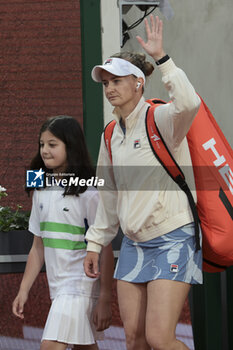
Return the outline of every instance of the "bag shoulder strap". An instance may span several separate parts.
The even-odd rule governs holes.
[[[114,120],[112,120],[105,126],[104,131],[104,138],[106,147],[110,158],[112,164],[112,159],[111,144],[111,140],[114,128],[116,124],[116,121]]]
[[[160,163],[164,168],[170,177],[180,186],[182,185],[185,180],[185,177],[181,169],[169,150],[160,132],[154,119],[154,111],[161,103],[157,103],[158,100],[149,100],[152,101],[157,101],[151,105],[148,109],[146,115],[146,120],[145,118],[147,136],[152,150],[155,156]]]
[[[149,143],[154,154],[157,159],[166,171],[171,178],[175,181],[180,188],[182,190],[186,193],[192,213],[194,219],[195,229],[196,249],[198,250],[200,249],[199,228],[199,222],[200,222],[195,202],[191,192],[185,180],[185,176],[169,150],[158,128],[154,119],[154,110],[161,104],[160,102],[151,105],[147,110],[145,122],[146,126],[146,130],[148,138]]]

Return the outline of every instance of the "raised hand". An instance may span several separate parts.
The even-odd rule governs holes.
[[[163,49],[163,24],[162,20],[160,20],[158,16],[156,16],[155,20],[153,15],[150,15],[150,26],[147,19],[145,19],[145,26],[147,37],[147,42],[144,41],[140,36],[136,36],[137,39],[140,44],[145,51],[156,61],[160,59],[165,56],[165,53]]]

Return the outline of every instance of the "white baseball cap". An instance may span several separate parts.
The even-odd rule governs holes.
[[[104,70],[116,76],[127,76],[132,74],[139,78],[139,77],[143,78],[145,84],[146,79],[144,73],[136,66],[128,61],[124,59],[114,57],[110,58],[109,58],[104,61],[103,65],[98,65],[93,67],[91,74],[93,80],[97,82],[102,82],[101,75],[101,71]]]

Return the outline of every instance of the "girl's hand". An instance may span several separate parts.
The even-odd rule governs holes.
[[[135,36],[140,44],[145,51],[156,61],[157,61],[166,55],[163,49],[163,24],[162,20],[160,20],[158,16],[156,16],[155,20],[153,15],[150,15],[150,20],[151,24],[150,26],[147,19],[145,19],[145,27],[147,35],[147,42],[143,42],[145,41],[139,36]]]
[[[105,300],[100,297],[97,304],[94,309],[93,314],[93,322],[97,331],[102,331],[106,329],[110,326],[112,318],[111,303],[111,301],[107,300]]]
[[[84,261],[84,270],[87,276],[92,278],[96,278],[99,277],[100,274],[99,269],[99,254],[95,252],[89,251],[88,251]]]
[[[25,292],[21,292],[23,291],[19,292],[12,304],[12,310],[13,314],[21,319],[24,319],[24,306],[28,298],[28,294]]]

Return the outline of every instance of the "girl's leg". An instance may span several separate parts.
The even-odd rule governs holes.
[[[40,350],[66,350],[67,346],[68,346],[67,344],[55,341],[45,340],[43,340],[41,344]]]
[[[147,343],[145,337],[145,322],[147,299],[147,291],[146,284],[141,284],[129,283],[124,281],[118,280],[117,283],[117,289],[120,314],[124,327],[125,334],[126,338],[127,350],[150,350],[151,348]]]
[[[54,341],[44,340],[41,344],[40,350],[65,350],[67,349],[68,345],[63,343]],[[75,350],[99,350],[99,349],[97,344],[93,344],[91,345],[76,345],[72,348]]]
[[[184,303],[188,295],[190,289],[190,285],[186,283],[176,281],[164,280],[163,279],[154,281],[148,283],[147,288],[147,301],[146,324],[146,337],[147,341],[153,349],[160,350],[183,350],[188,349],[186,345],[176,339],[175,331]]]
[[[75,345],[73,348],[73,350],[99,350],[98,346],[97,344],[93,344],[91,345]]]

